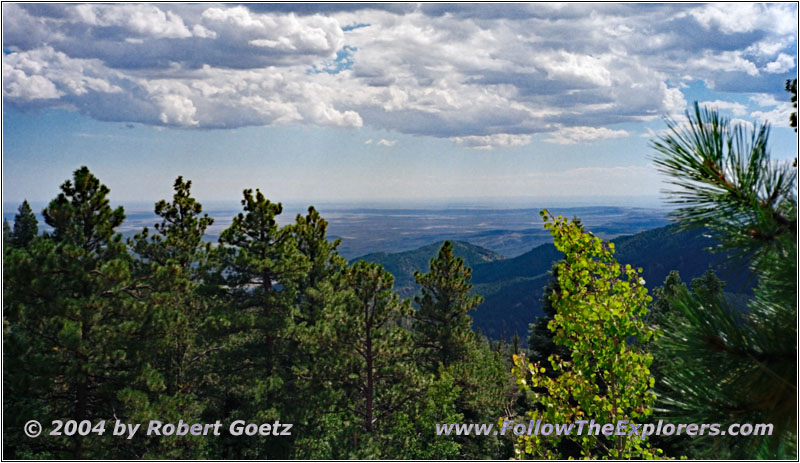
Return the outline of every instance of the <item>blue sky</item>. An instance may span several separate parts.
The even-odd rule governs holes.
[[[663,184],[650,163],[648,141],[664,129],[663,116],[679,118],[694,100],[713,106],[740,124],[772,123],[772,156],[783,161],[797,156],[797,137],[787,124],[790,105],[782,83],[797,74],[797,9],[795,4],[565,4],[454,5],[444,4],[330,5],[134,4],[4,4],[3,9],[3,201],[50,200],[75,169],[85,164],[109,186],[116,201],[154,200],[170,196],[173,179],[180,174],[193,180],[195,194],[201,201],[238,199],[243,188],[257,187],[279,201],[481,198],[657,196]]]

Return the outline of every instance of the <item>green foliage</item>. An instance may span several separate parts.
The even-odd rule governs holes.
[[[796,171],[787,163],[771,162],[767,145],[769,130],[768,125],[760,125],[750,134],[742,124],[733,125],[715,111],[701,108],[695,103],[694,114],[687,114],[688,121],[685,127],[672,120],[666,121],[670,132],[652,143],[658,154],[653,160],[658,169],[670,178],[669,183],[676,187],[670,194],[670,202],[680,207],[671,214],[684,227],[709,227],[721,243],[720,249],[731,252],[734,257],[751,260],[757,265],[764,265],[763,259],[775,252],[782,253],[792,242],[796,227]]]
[[[363,260],[380,264],[395,277],[395,290],[403,297],[410,297],[419,290],[419,286],[416,282],[415,275],[416,271],[430,271],[429,262],[432,255],[436,255],[445,242],[437,242],[413,250],[395,253],[384,253],[386,252],[367,254],[352,261]],[[452,248],[452,253],[463,260],[465,265],[473,268],[478,265],[491,262],[498,262],[504,260],[503,256],[492,251],[466,242],[458,241],[448,241]]]
[[[213,369],[219,376],[212,385],[213,397],[213,416],[230,421],[242,419],[260,422],[289,421],[292,409],[297,409],[291,396],[294,390],[291,360],[294,354],[292,318],[300,284],[310,266],[309,259],[299,251],[291,227],[278,227],[276,218],[282,211],[282,204],[269,202],[261,191],[244,190],[242,202],[243,210],[221,234],[215,256],[219,261],[219,280],[224,289],[221,302],[224,306],[228,339],[212,360]],[[254,440],[245,441],[227,436],[220,440],[225,458],[286,458],[292,447],[292,440],[274,438],[266,448]]]
[[[443,244],[433,259],[402,271],[426,270],[413,274],[418,310],[399,296],[390,274],[378,265],[361,262],[350,265],[337,253],[338,242],[327,239],[327,223],[313,207],[287,226],[277,225],[283,208],[256,190],[245,190],[240,212],[214,245],[202,240],[212,221],[191,194],[191,183],[178,176],[172,198],[154,205],[160,222],[124,243],[116,229],[124,219],[123,209],[109,207],[108,189],[84,167],[76,172],[42,214],[53,232],[40,235],[31,209],[20,207],[14,230],[4,225],[4,453],[15,458],[344,458],[461,459],[506,458],[513,454],[513,443],[494,436],[436,437],[435,423],[487,423],[514,416],[520,387],[536,400],[528,416],[555,422],[580,419],[641,421],[650,418],[650,356],[639,351],[652,332],[643,322],[648,296],[639,272],[616,263],[613,243],[604,243],[573,222],[552,218],[548,226],[557,244],[502,263],[458,242]],[[712,406],[752,412],[740,416],[761,418],[769,407],[790,435],[788,383],[767,380],[792,374],[794,348],[778,347],[792,329],[793,313],[775,305],[795,297],[796,251],[784,228],[757,224],[757,230],[773,234],[767,251],[756,249],[753,269],[760,279],[750,314],[726,315],[722,282],[711,271],[692,281],[693,299],[675,272],[657,292],[659,311],[675,318],[676,331],[694,343],[678,345],[676,334],[664,338],[664,353],[697,348],[706,340],[730,356],[717,366],[731,374],[713,379],[737,385]],[[213,439],[138,437],[131,440],[105,437],[29,439],[22,432],[24,422],[33,417],[41,420],[70,418],[141,423],[150,419],[229,423],[238,418],[257,423],[294,423],[292,437],[241,439],[223,434]],[[494,345],[470,328],[485,289],[527,291],[531,301],[549,278],[543,309],[548,317],[537,320],[530,339],[531,362],[519,356],[524,347],[512,324],[503,328],[506,340]],[[667,275],[664,267],[674,265],[691,278],[710,267],[694,252],[710,242],[699,232],[664,229],[618,239],[618,259],[654,258],[644,264],[653,275]],[[646,440],[590,438],[573,441],[522,439],[518,456],[654,457]],[[663,363],[666,389],[694,381],[680,404],[665,393],[663,409],[683,418],[716,417],[682,410],[712,389],[691,362],[710,369],[714,351]],[[529,320],[531,308],[514,297],[506,301]],[[477,260],[481,284],[473,289],[469,259]],[[755,381],[750,357],[762,363],[764,375]],[[780,197],[774,204],[778,213],[795,210]],[[773,451],[764,443],[753,455],[784,455]],[[776,326],[774,339],[759,327]],[[522,269],[519,279],[502,272]],[[745,386],[757,391],[742,400]],[[513,377],[509,372],[512,354],[516,354]],[[546,268],[563,256],[549,276]],[[681,378],[678,367],[691,371]]]
[[[785,86],[785,90],[791,94],[791,102],[793,103],[793,107],[795,111],[790,113],[789,119],[790,121],[790,127],[794,128],[796,133],[797,131],[797,78],[792,80],[787,80]]]
[[[3,247],[6,249],[13,246],[13,232],[11,227],[8,221],[4,218],[3,225]]]
[[[653,318],[660,317],[667,314],[670,310],[670,299],[686,289],[686,285],[682,281],[678,270],[673,270],[666,277],[662,286],[654,288],[652,292],[654,300],[647,318]],[[699,279],[694,279],[693,282]]]
[[[552,372],[548,359],[551,355],[556,354],[562,358],[568,358],[569,352],[565,347],[556,345],[553,339],[553,332],[548,328],[549,324],[554,318],[556,310],[552,302],[553,297],[560,292],[560,287],[558,279],[558,264],[555,263],[549,273],[551,277],[547,284],[543,289],[541,299],[544,316],[537,317],[534,323],[530,324],[529,329],[528,348],[528,359],[533,363],[540,363],[548,372]]]
[[[723,290],[725,283],[719,279],[713,269],[708,269],[704,274],[699,277],[692,280],[690,284],[690,287],[694,295],[701,300],[710,301],[720,297],[723,293]]]
[[[750,135],[741,127],[734,128],[715,112],[696,107],[685,129],[672,121],[669,125],[671,132],[653,144],[659,154],[655,162],[679,189],[671,194],[680,207],[674,214],[688,226],[709,227],[741,265],[747,265],[759,281],[748,314],[735,311],[717,291],[719,285],[711,284],[713,295],[708,295],[702,285],[696,287],[694,297],[683,288],[668,300],[670,305],[682,315],[665,327],[665,336],[654,346],[671,362],[665,366],[660,415],[677,421],[716,422],[726,425],[735,422],[770,423],[776,427],[771,437],[742,439],[721,437],[708,444],[709,454],[739,458],[754,455],[767,458],[783,458],[796,452],[796,340],[797,300],[796,171],[786,163],[773,162],[768,155],[768,127],[760,126]]]
[[[461,392],[455,396],[455,411],[468,422],[493,422],[502,414],[511,394],[507,386],[508,371],[500,353],[492,352],[488,345],[471,330],[472,320],[469,313],[483,301],[479,295],[470,295],[471,268],[465,266],[463,259],[454,255],[454,245],[447,241],[442,244],[436,257],[430,260],[428,273],[415,272],[415,280],[422,290],[414,299],[419,308],[414,315],[414,337],[417,350],[416,357],[418,363],[425,372],[436,374],[438,382],[449,377]],[[489,455],[498,458],[504,455],[497,439],[492,437],[477,440],[472,437],[455,438],[462,458],[479,458]]]
[[[123,209],[108,207],[108,189],[84,167],[75,171],[73,180],[63,183],[60,194],[43,212],[45,219],[53,228],[53,234],[33,238],[25,250],[17,249],[4,257],[4,314],[8,323],[4,334],[4,434],[8,455],[25,455],[42,458],[88,458],[105,456],[116,444],[106,437],[30,439],[21,434],[24,422],[34,417],[45,424],[54,419],[109,420],[116,416],[126,420],[129,414],[118,394],[140,374],[144,366],[138,363],[138,354],[144,342],[143,306],[134,296],[138,285],[131,277],[130,258],[120,236],[114,230],[124,219]]]
[[[175,192],[171,202],[161,200],[155,204],[155,212],[162,220],[154,226],[155,232],[152,236],[147,228],[130,240],[130,247],[137,257],[134,263],[134,274],[142,284],[138,294],[146,303],[147,317],[143,330],[152,337],[148,349],[141,352],[138,362],[147,366],[142,375],[120,394],[134,411],[130,417],[140,423],[155,419],[166,422],[200,420],[204,405],[205,385],[204,372],[210,353],[220,350],[223,338],[218,327],[225,322],[213,309],[214,301],[204,290],[205,280],[212,256],[210,243],[201,241],[206,230],[214,221],[202,212],[202,207],[191,195],[191,182],[178,177],[174,184]],[[137,441],[138,454],[156,457],[179,458],[187,453],[203,457],[207,441],[191,437],[175,438],[153,437]]]
[[[12,237],[13,242],[15,246],[23,248],[27,246],[38,234],[38,221],[26,199],[19,207],[17,215],[15,216]]]
[[[345,270],[343,277],[347,288],[340,300],[325,316],[329,321],[320,337],[321,342],[331,347],[323,358],[327,377],[342,388],[339,402],[332,405],[334,410],[343,416],[341,434],[351,437],[350,442],[337,448],[333,457],[366,457],[382,455],[396,437],[388,431],[398,414],[408,410],[413,399],[422,389],[421,380],[414,366],[411,333],[401,327],[400,321],[411,316],[413,310],[407,300],[402,303],[392,289],[393,277],[378,265],[359,262]]]
[[[469,296],[470,288],[471,269],[464,266],[463,259],[454,257],[452,244],[446,240],[439,251],[438,256],[430,261],[430,272],[426,274],[415,272],[416,283],[421,286],[421,294],[414,298],[419,308],[415,314],[415,332],[416,342],[430,370],[436,370],[440,364],[446,367],[456,362],[465,360],[474,335],[471,329],[472,321],[468,313],[482,302],[482,297],[475,295]]]
[[[558,265],[558,282],[560,290],[551,297],[556,312],[549,328],[554,331],[554,343],[570,349],[570,360],[553,354],[550,359],[555,375],[550,377],[540,363],[528,363],[524,356],[515,356],[514,372],[522,389],[529,392],[538,408],[529,412],[526,417],[552,423],[571,423],[583,419],[592,419],[597,422],[614,423],[624,420],[640,423],[649,416],[655,397],[650,390],[653,381],[649,369],[652,357],[626,341],[632,338],[645,342],[654,334],[643,322],[650,298],[636,269],[618,264],[614,258],[614,247],[587,232],[578,224],[542,211],[545,226],[554,237],[554,244],[566,257]],[[585,434],[581,436],[524,436],[520,438],[516,452],[518,457],[558,458],[561,440],[571,439],[579,446],[581,457],[624,459],[637,458],[655,458],[659,452],[650,448],[647,440],[628,436],[605,437]],[[537,392],[540,387],[545,393]]]

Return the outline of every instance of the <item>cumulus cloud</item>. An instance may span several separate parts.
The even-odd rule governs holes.
[[[394,146],[397,142],[397,140],[393,140],[381,139],[375,144],[378,146],[382,146],[389,147]]]
[[[689,14],[707,29],[715,27],[727,34],[758,31],[766,30],[770,28],[779,33],[797,33],[797,12],[796,7],[788,4],[779,5],[771,4],[737,2],[735,3],[719,3],[703,5],[697,8],[690,10]]]
[[[75,6],[71,12],[74,19],[87,25],[102,27],[117,27],[138,35],[154,38],[187,38],[193,35],[184,23],[181,17],[170,11],[164,11],[154,5],[138,4],[104,5],[81,4]]]
[[[581,143],[629,135],[614,124],[638,122],[683,113],[687,103],[682,90],[695,79],[731,92],[781,93],[774,76],[796,69],[796,4],[699,5],[569,4],[460,5],[440,4],[365,5],[91,4],[4,4],[3,94],[5,103],[20,108],[69,107],[96,119],[200,129],[283,124],[305,124],[330,127],[368,127],[451,139],[458,146],[479,149],[525,146],[540,132],[552,143]],[[730,105],[725,108],[742,117],[747,109]],[[762,108],[761,114],[783,109],[774,106]]]
[[[747,114],[747,107],[743,104],[736,102],[718,100],[708,101],[700,102],[699,104],[702,108],[703,106],[707,107],[714,108],[721,110],[726,110],[731,111],[734,115],[738,116],[742,116]]]
[[[29,100],[46,99],[55,99],[64,94],[58,90],[53,82],[46,78],[40,75],[29,75],[24,71],[20,69],[16,69],[7,63],[3,63],[3,91],[5,96],[15,99]]]
[[[791,102],[777,100],[773,95],[765,94],[757,94],[750,97],[750,101],[763,109],[754,111],[750,113],[750,118],[757,122],[768,123],[773,126],[782,127],[789,127],[789,114],[795,111]]]
[[[795,67],[795,58],[785,53],[780,53],[775,61],[770,62],[765,66],[765,71],[769,73],[784,73],[789,71]]]
[[[743,72],[750,76],[757,76],[759,71],[755,63],[742,56],[742,53],[737,51],[734,52],[726,51],[718,54],[711,52],[707,52],[704,56],[697,58],[692,58],[688,64],[691,67],[723,72]]]
[[[543,141],[551,143],[567,145],[571,144],[588,143],[606,139],[619,138],[631,136],[626,130],[614,130],[603,127],[562,127],[553,133]]]

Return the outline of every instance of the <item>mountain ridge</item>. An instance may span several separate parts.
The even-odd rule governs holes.
[[[550,243],[536,246],[526,253],[513,258],[497,259],[497,253],[463,241],[452,241],[458,257],[464,257],[464,251],[469,250],[470,259],[465,258],[465,264],[472,268],[473,293],[481,295],[485,300],[472,314],[474,326],[492,339],[509,339],[516,331],[523,339],[527,338],[528,325],[543,314],[541,301],[543,288],[550,277],[549,272],[553,264],[564,256]],[[661,285],[671,270],[678,270],[683,281],[687,283],[698,277],[709,268],[714,269],[722,280],[726,281],[726,291],[733,293],[748,293],[753,280],[744,272],[735,273],[725,270],[725,255],[709,253],[706,249],[717,245],[705,230],[680,230],[677,225],[668,225],[629,235],[619,236],[611,240],[615,245],[615,256],[620,263],[643,268],[642,276],[649,290]],[[382,264],[395,277],[397,290],[401,297],[411,298],[418,291],[413,278],[414,270],[427,272],[429,260],[435,256],[443,240],[417,249],[398,253],[372,253],[352,260],[365,260]]]

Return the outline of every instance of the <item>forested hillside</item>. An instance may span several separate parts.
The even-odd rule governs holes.
[[[528,325],[542,314],[542,291],[550,278],[549,272],[553,263],[564,257],[552,244],[541,245],[522,255],[511,259],[494,258],[487,262],[485,256],[492,256],[492,252],[464,242],[456,246],[456,254],[465,258],[465,262],[472,267],[473,292],[482,296],[485,300],[472,314],[475,326],[490,338],[510,340],[516,332],[523,340],[527,339]],[[707,230],[679,230],[678,226],[672,225],[614,239],[617,256],[621,261],[643,269],[642,276],[650,290],[662,284],[670,271],[675,270],[687,281],[699,277],[710,268],[726,282],[726,292],[736,294],[749,292],[753,281],[746,269],[727,267],[724,254],[711,253],[708,249],[719,244],[709,237]],[[413,294],[417,287],[413,283],[414,271],[427,271],[428,261],[438,249],[438,243],[415,250],[394,254],[370,254],[357,259],[378,263],[394,275],[401,294]]]
[[[409,297],[417,292],[418,288],[413,278],[416,271],[428,272],[430,259],[436,255],[444,242],[440,241],[414,250],[397,253],[372,253],[352,260],[351,262],[364,261],[377,263],[381,265],[395,277],[395,289],[401,296]],[[465,242],[452,240],[453,254],[463,259],[466,266],[473,268],[481,264],[502,261],[503,256],[490,250]]]

